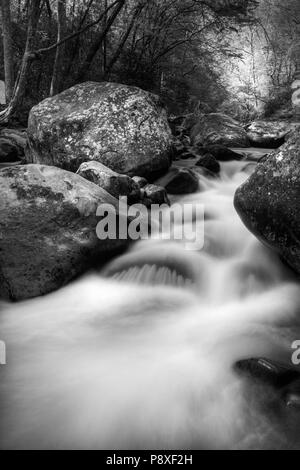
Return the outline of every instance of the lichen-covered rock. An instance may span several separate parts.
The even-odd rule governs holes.
[[[233,119],[225,114],[217,113],[213,113],[209,114],[201,115],[196,123],[191,130],[191,140],[193,145],[200,145],[204,146],[213,145],[220,145],[232,147],[245,147],[249,146],[249,142],[246,131]]]
[[[82,272],[96,260],[102,261],[117,248],[124,244],[124,241],[113,240],[101,241],[97,238],[96,227],[100,220],[96,215],[97,207],[103,203],[108,203],[117,208],[117,201],[107,192],[77,175],[54,167],[38,165],[24,165],[3,169],[0,173],[0,296],[14,300],[29,298],[48,293],[60,287]]]
[[[237,191],[235,197],[235,207],[241,218],[249,230],[268,246],[277,251],[286,262],[300,274],[300,128],[291,137],[285,145],[265,158],[262,163],[258,164],[255,171],[246,182]]]
[[[252,122],[247,128],[247,134],[251,145],[264,148],[277,148],[284,144],[285,138],[288,133],[296,129],[300,124],[300,123],[293,123],[286,121],[263,121],[261,120]]]
[[[87,82],[73,87],[56,96],[46,99],[32,109],[29,116],[27,158],[29,162],[52,165],[76,172],[81,164],[88,161],[98,161],[116,172],[133,176],[144,176],[160,174],[168,169],[171,163],[172,145],[172,135],[167,119],[166,113],[157,96],[137,88],[113,83],[103,83]]]
[[[138,185],[133,181],[133,179],[126,175],[122,175],[115,172],[104,165],[96,161],[82,163],[78,170],[77,174],[99,186],[113,196],[117,198],[121,196],[128,196],[136,194],[137,200],[139,199],[140,189]]]

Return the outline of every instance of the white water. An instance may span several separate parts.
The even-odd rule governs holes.
[[[201,193],[181,198],[182,202],[203,202],[206,208],[205,249],[199,252],[186,252],[180,244],[152,241],[137,243],[125,265],[132,264],[130,274],[126,274],[123,261],[119,260],[121,276],[117,274],[117,264],[113,264],[115,279],[106,279],[101,275],[93,273],[57,292],[45,297],[13,305],[1,304],[0,338],[7,343],[7,366],[0,366],[0,448],[63,448],[160,449],[193,448],[198,449],[299,448],[300,412],[286,408],[275,392],[237,376],[231,368],[237,360],[253,357],[266,357],[290,364],[292,342],[300,338],[299,324],[300,294],[299,287],[274,254],[262,246],[243,226],[233,208],[233,196],[236,188],[248,175],[240,170],[245,163],[224,163],[221,180],[201,179]],[[184,273],[191,272],[191,282],[184,280]],[[144,268],[137,263],[139,259],[150,267]]]

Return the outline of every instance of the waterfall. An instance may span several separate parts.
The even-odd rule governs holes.
[[[233,209],[233,194],[255,167],[244,162],[223,163],[220,178],[213,179],[200,176],[200,191],[196,194],[172,198],[172,203],[183,204],[200,202],[205,208],[205,248],[196,252],[186,251],[181,242],[152,239],[138,242],[124,255],[114,260],[102,270],[91,272],[59,291],[43,297],[15,304],[1,303],[0,335],[7,348],[7,364],[0,367],[0,448],[71,449],[244,449],[300,448],[300,413],[275,388],[237,372],[234,364],[247,358],[264,358],[291,366],[292,343],[300,338],[299,318],[300,300],[299,286],[291,273],[274,254],[247,231]]]

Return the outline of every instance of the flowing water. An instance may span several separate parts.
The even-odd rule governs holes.
[[[90,273],[72,284],[48,296],[16,304],[1,304],[0,338],[7,344],[7,366],[0,366],[0,448],[18,448],[195,449],[237,449],[300,448],[300,413],[296,408],[288,407],[278,390],[238,374],[233,367],[238,360],[261,356],[291,365],[291,343],[300,338],[299,322],[300,290],[290,271],[266,248],[244,228],[233,207],[234,191],[248,176],[253,166],[246,166],[245,162],[223,163],[221,178],[211,179],[200,176],[200,193],[173,199],[180,204],[202,202],[205,206],[205,247],[197,252],[186,251],[181,243],[153,240],[139,242],[126,255],[115,260],[101,272]]]

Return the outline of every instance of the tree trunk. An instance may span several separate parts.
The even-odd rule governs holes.
[[[14,74],[13,51],[12,40],[11,23],[10,0],[1,0],[2,27],[3,41],[4,65],[5,76],[6,98],[6,102],[9,103],[11,99],[13,94],[14,84]]]
[[[65,43],[56,48],[56,51],[52,77],[50,89],[50,96],[53,96],[61,91],[61,80],[64,75],[64,63],[65,59],[64,55],[65,49]],[[66,27],[66,0],[57,0],[57,44],[61,41],[65,35]]]
[[[103,42],[106,37],[112,26],[125,4],[125,0],[119,0],[119,1],[114,10],[107,21],[105,29],[101,31],[89,50],[86,58],[84,62],[80,68],[76,78],[76,82],[81,82],[84,78],[87,72],[90,68],[93,61]]]
[[[141,2],[140,3],[136,8],[128,27],[121,40],[119,45],[107,66],[106,67],[104,71],[104,76],[107,80],[108,79],[113,67],[118,60],[130,35],[131,32],[135,24],[137,19],[141,13],[145,5],[145,3]]]
[[[11,99],[7,106],[7,108],[0,113],[0,123],[8,122],[12,115],[14,114],[21,103],[23,98],[27,83],[28,74],[33,57],[31,53],[33,49],[36,30],[41,11],[40,10],[40,6],[41,0],[31,0],[28,7],[28,20],[27,35],[25,49],[20,68]]]
[[[102,69],[104,75],[107,65],[107,37],[104,37],[103,44],[103,64]],[[103,30],[105,30],[107,25],[107,23],[108,17],[107,12],[104,17],[103,26]],[[108,4],[108,0],[104,0],[104,8],[106,12],[107,10]]]
[[[293,93],[292,98],[292,103],[294,111],[294,116],[296,120],[300,120],[300,43],[299,43],[294,46],[293,54],[296,68],[295,69],[294,79],[292,85],[292,89]]]

